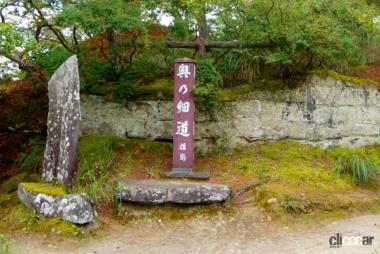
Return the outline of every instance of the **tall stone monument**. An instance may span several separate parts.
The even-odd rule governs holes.
[[[194,148],[195,126],[195,108],[193,96],[193,88],[195,87],[196,67],[194,59],[184,58],[180,58],[175,61],[174,68],[174,90],[173,113],[173,168],[171,172],[165,172],[164,176],[170,177],[189,178],[209,178],[209,173],[205,172],[193,172],[194,164]]]
[[[78,139],[80,127],[80,87],[77,57],[74,55],[67,59],[56,71],[48,83],[49,107],[47,126],[47,138],[46,147],[44,155],[44,161],[43,180],[50,182],[56,180],[69,188],[72,188],[72,180],[77,168],[78,162]]]
[[[66,60],[56,71],[48,84],[49,108],[47,126],[47,139],[44,157],[44,162],[43,179],[48,182],[57,181],[63,184],[71,190],[73,177],[76,171],[78,162],[78,142],[80,118],[80,111],[79,78],[77,58],[75,55]],[[18,187],[18,195],[23,204],[28,208],[33,208],[41,215],[48,217],[58,216],[64,220],[76,224],[86,224],[91,222],[96,218],[96,213],[92,202],[86,193],[70,194],[65,194],[53,196],[49,193],[42,193],[36,192],[30,187],[36,183],[20,183]]]

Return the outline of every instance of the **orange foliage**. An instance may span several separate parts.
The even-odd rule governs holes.
[[[166,36],[168,32],[166,27],[158,25],[154,25],[149,28],[146,34],[141,34],[137,32],[133,31],[118,33],[117,36],[118,41],[121,45],[126,44],[130,45],[130,47],[123,47],[122,52],[120,52],[120,56],[124,59],[128,59],[139,51],[139,47],[133,47],[133,42],[140,42],[145,40],[152,41],[157,41],[162,40]],[[105,33],[94,37],[84,42],[82,45],[89,49],[93,49],[85,55],[88,57],[96,56],[97,59],[105,61],[109,59],[109,52],[110,48],[109,41],[106,34]]]
[[[364,71],[354,71],[354,75],[358,77],[367,79],[371,79],[378,82],[380,84],[380,64],[371,64],[373,65],[369,65]],[[379,92],[380,90],[380,86],[379,87]]]

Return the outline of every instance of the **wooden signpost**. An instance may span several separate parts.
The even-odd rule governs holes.
[[[193,89],[195,85],[196,69],[195,61],[193,59],[185,58],[180,58],[175,61],[174,66],[174,90],[173,113],[173,167],[171,172],[165,172],[164,175],[168,177],[189,178],[197,178],[206,179],[210,177],[209,173],[205,172],[193,172],[194,164],[194,152],[195,122],[195,108],[193,96]]]

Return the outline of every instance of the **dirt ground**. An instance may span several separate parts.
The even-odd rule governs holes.
[[[359,253],[374,254],[380,253],[380,215],[367,215],[333,222],[297,224],[287,226],[263,217],[256,208],[246,208],[233,215],[219,215],[211,217],[199,217],[175,222],[153,221],[148,219],[135,221],[125,225],[109,221],[108,230],[101,236],[87,240],[75,241],[71,240],[51,241],[47,238],[39,237],[35,235],[17,235],[9,236],[11,254],[26,254],[43,253],[58,254],[79,253],[83,254],[98,253],[117,254],[115,253],[142,254],[152,253],[161,254],[195,254],[199,253],[222,254],[231,253],[235,254],[252,253],[258,253],[263,254],[267,253],[286,254],[316,253],[320,254],[327,253]],[[367,247],[347,246],[339,248],[330,248],[329,238],[339,232],[344,236],[374,236],[374,245]]]

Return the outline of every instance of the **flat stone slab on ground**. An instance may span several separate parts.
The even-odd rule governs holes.
[[[26,189],[19,183],[18,190],[18,195],[20,199],[25,206],[29,208],[34,208],[40,214],[46,217],[51,217],[56,216],[60,217],[64,220],[76,224],[86,224],[91,222],[96,218],[96,213],[94,208],[89,198],[86,194],[82,193],[78,194],[69,194],[61,196],[53,196],[41,193],[35,193]]]
[[[145,204],[163,204],[167,203],[180,204],[196,204],[219,203],[225,202],[230,196],[230,189],[228,185],[206,183],[202,182],[186,182],[166,180],[165,181],[153,180],[128,180],[130,179],[120,181],[121,188],[116,192],[121,201]]]
[[[164,171],[160,173],[162,177],[171,178],[180,178],[195,179],[204,180],[208,180],[210,177],[211,176],[209,172],[182,172],[168,171]]]

